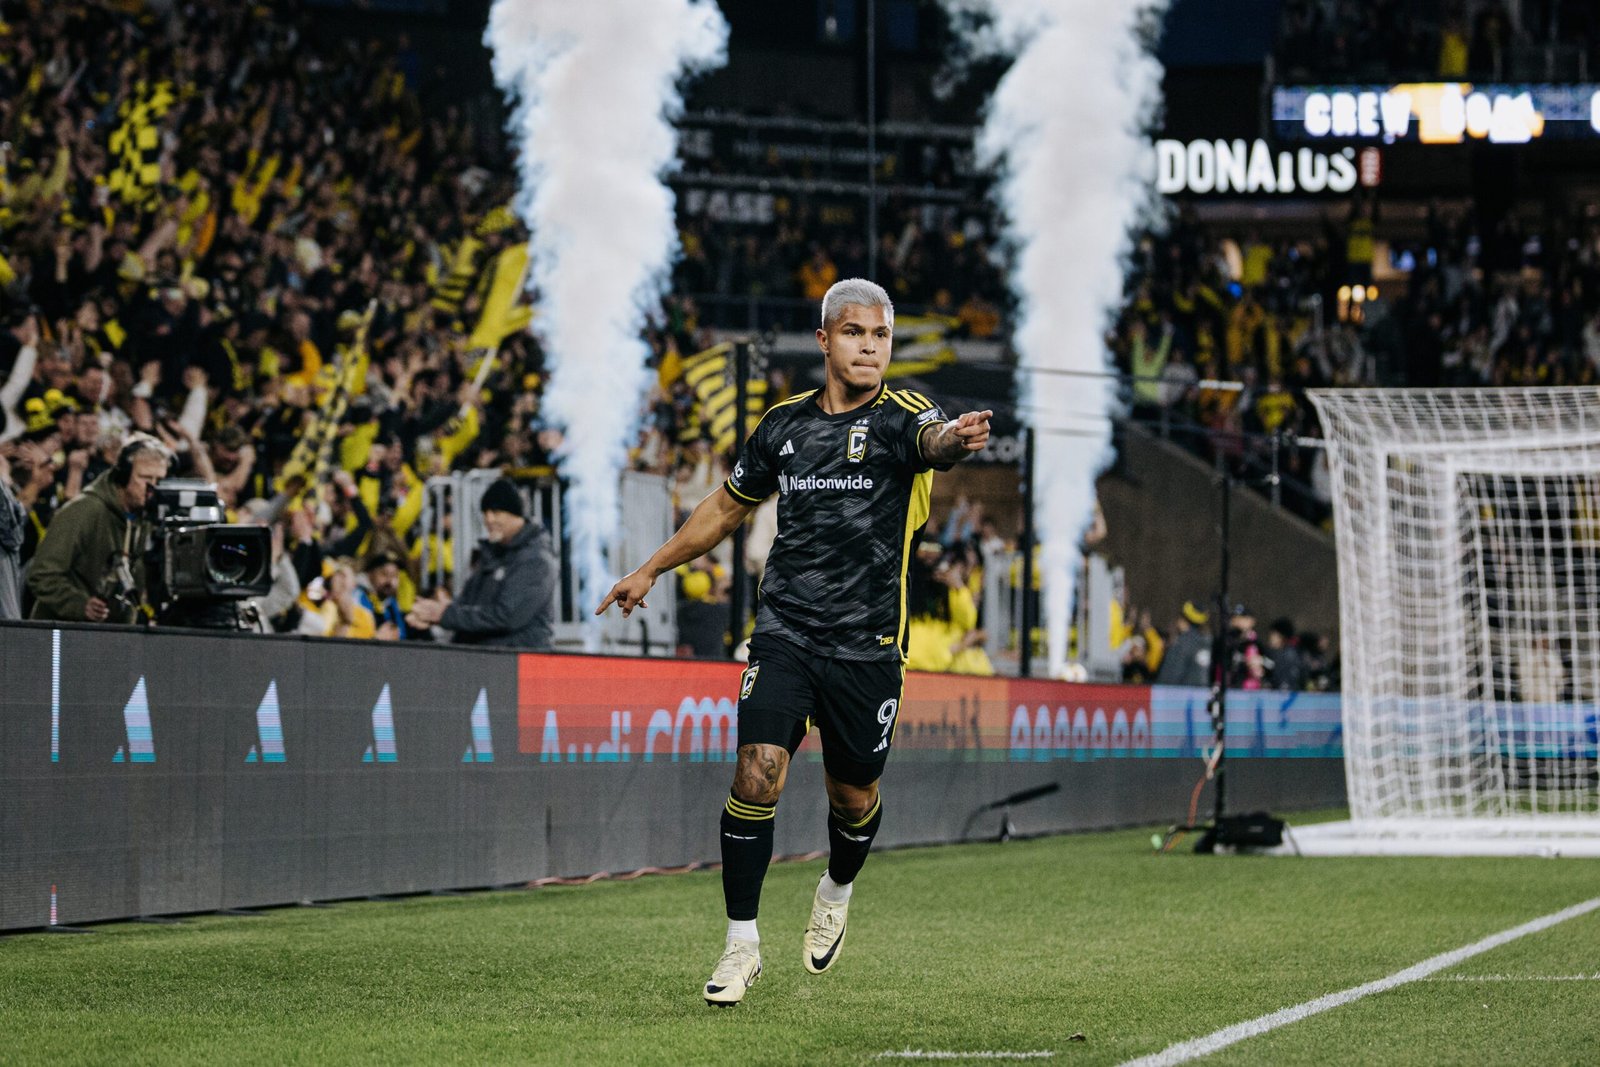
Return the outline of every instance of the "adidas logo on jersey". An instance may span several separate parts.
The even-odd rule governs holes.
[[[783,456],[793,455],[795,451],[792,440],[786,440],[785,444],[778,455]]]

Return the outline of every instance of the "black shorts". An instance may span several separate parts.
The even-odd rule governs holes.
[[[899,660],[857,661],[821,657],[782,639],[764,634],[751,640],[749,664],[741,677],[738,717],[738,744],[769,744],[783,747],[792,756],[803,741],[812,721],[818,726],[825,770],[835,781],[863,788],[881,777],[892,741],[904,684],[904,666]]]

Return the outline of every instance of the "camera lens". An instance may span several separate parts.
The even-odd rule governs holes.
[[[206,562],[208,577],[213,582],[221,584],[246,584],[255,580],[264,570],[260,544],[252,540],[232,540],[218,537],[207,547]]]

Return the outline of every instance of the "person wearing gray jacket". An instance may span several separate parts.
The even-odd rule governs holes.
[[[480,544],[479,558],[458,599],[453,600],[443,587],[431,598],[416,599],[406,623],[419,629],[437,625],[452,632],[454,643],[514,647],[536,651],[551,651],[557,566],[549,535],[541,524],[526,517],[524,501],[512,481],[501,479],[489,485],[480,503],[488,538]]]
[[[10,479],[9,465],[0,457],[0,621],[21,619],[22,574],[21,567],[21,552],[27,519],[26,510],[16,497],[9,483]]]

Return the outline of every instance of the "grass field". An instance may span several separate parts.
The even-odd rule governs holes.
[[[201,917],[177,926],[105,925],[93,936],[31,934],[0,939],[0,1063],[861,1063],[888,1051],[1050,1052],[1049,1062],[1112,1064],[1368,981],[1600,895],[1600,861],[1516,859],[1300,859],[1152,854],[1148,830],[886,853],[869,861],[853,905],[849,938],[834,971],[817,978],[802,971],[798,943],[821,862],[776,865],[767,878],[762,921],[765,975],[737,1009],[709,1009],[697,995],[722,941],[718,874],[711,872],[594,885],[275,910],[258,917]],[[1600,1063],[1600,910],[1476,956],[1435,976],[1333,1009],[1221,1050],[1202,1063]]]

